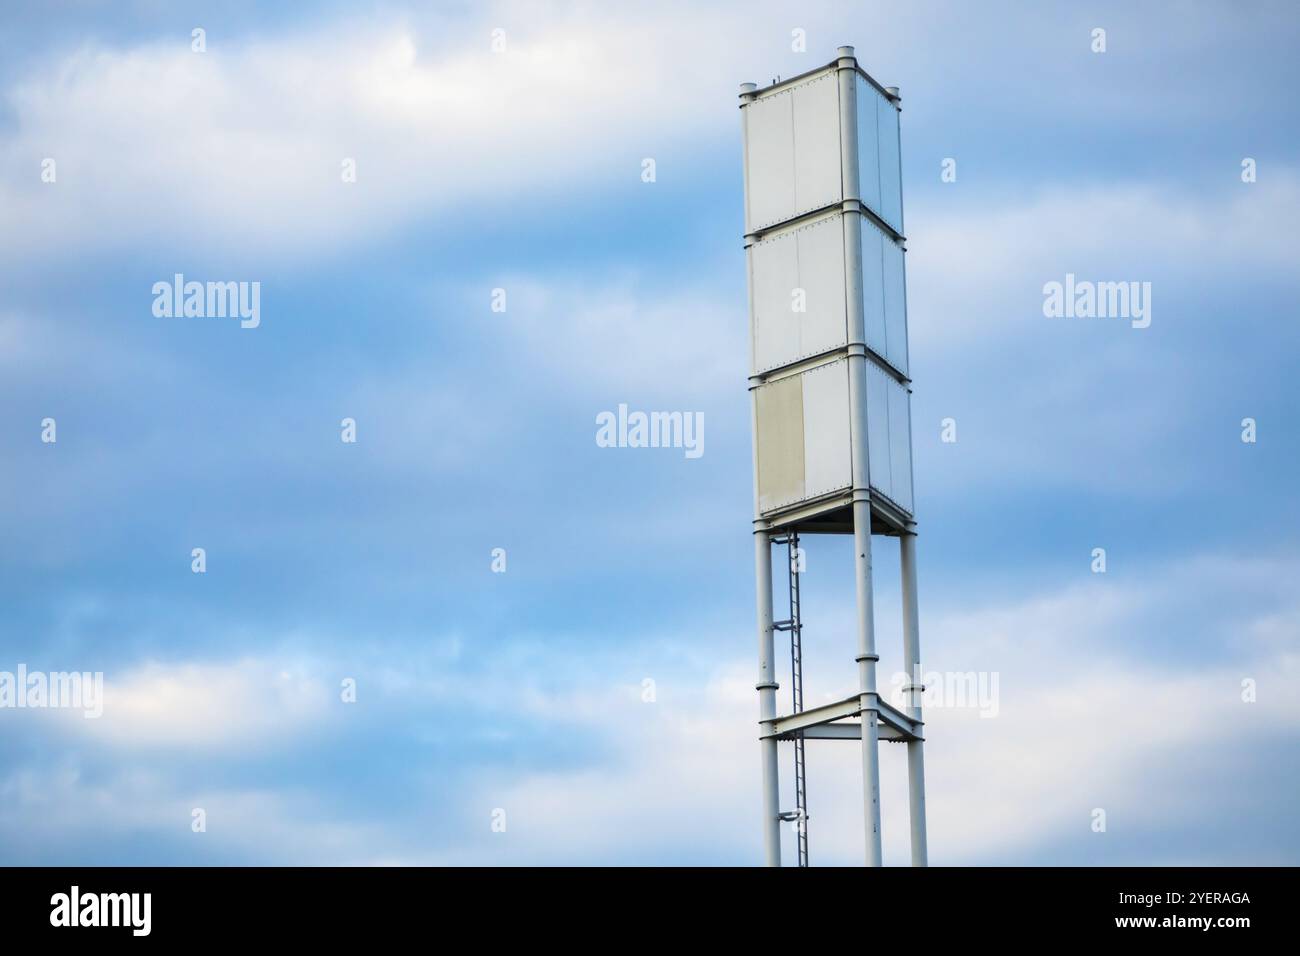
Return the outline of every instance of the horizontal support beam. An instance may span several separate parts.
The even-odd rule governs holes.
[[[803,739],[836,740],[861,740],[861,726],[859,722],[851,722],[836,723],[821,725],[802,731]]]
[[[797,733],[805,740],[850,740],[857,741],[861,739],[861,723],[854,721],[848,721],[816,726]],[[890,742],[906,742],[915,738],[880,721],[878,725],[878,739]],[[794,739],[792,734],[790,737],[777,739]]]
[[[878,699],[879,715],[881,722],[897,731],[902,735],[902,739],[923,740],[923,722],[913,719],[884,701]]]
[[[771,728],[768,732],[760,734],[761,738],[775,736],[779,738],[791,736],[795,732],[861,713],[860,699],[857,695],[846,699],[806,710],[799,713],[775,718],[771,723]]]
[[[760,734],[760,738],[795,739],[861,739],[861,723],[833,723],[851,717],[859,716],[862,712],[860,695],[854,696],[798,713],[775,718],[770,724],[770,730]],[[877,708],[879,735],[881,739],[896,741],[923,740],[923,723],[912,719],[877,697]]]
[[[764,516],[772,534],[784,536],[790,529],[802,534],[853,534],[853,523],[851,510],[852,492],[845,491],[831,494],[812,502],[800,503]],[[878,492],[871,491],[872,534],[894,536],[915,531],[915,520],[901,511]]]

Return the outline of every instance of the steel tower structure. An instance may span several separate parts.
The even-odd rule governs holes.
[[[832,63],[762,89],[749,82],[740,87],[745,179],[745,241],[749,278],[755,514],[754,527],[759,653],[759,694],[765,854],[768,865],[781,865],[781,822],[796,822],[800,866],[808,864],[805,746],[807,740],[861,740],[867,865],[882,865],[878,747],[881,740],[907,744],[912,865],[927,864],[914,511],[899,127],[899,90],[882,87],[859,66],[852,47],[841,47]],[[797,562],[799,535],[852,534],[854,542],[859,693],[831,704],[803,709],[802,628]],[[903,711],[889,704],[877,692],[872,569],[872,535],[899,539],[906,680]],[[790,617],[773,621],[772,543],[789,546]],[[775,632],[791,634],[792,712],[778,715]],[[782,812],[779,802],[778,741],[795,744],[795,809]]]

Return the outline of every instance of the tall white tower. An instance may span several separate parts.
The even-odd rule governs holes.
[[[806,740],[861,740],[867,865],[881,866],[878,744],[882,740],[907,744],[912,865],[927,864],[913,489],[898,90],[882,87],[859,66],[852,47],[840,47],[835,62],[760,90],[750,82],[740,87],[745,179],[745,245],[748,257],[753,427],[760,724],[766,862],[780,866],[781,822],[794,822],[801,866],[807,864],[807,816],[803,757]],[[805,711],[802,704],[799,535],[851,532],[855,546],[859,694]],[[904,654],[908,675],[905,713],[881,700],[877,692],[871,556],[873,535],[895,537],[900,544]],[[790,615],[773,621],[772,543],[789,548]],[[775,632],[790,633],[793,693],[790,713],[778,715]],[[794,741],[796,808],[782,811],[779,804],[778,741]]]

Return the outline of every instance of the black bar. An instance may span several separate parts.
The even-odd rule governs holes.
[[[849,939],[895,939],[919,946],[949,941],[984,948],[1001,940],[1129,939],[1141,945],[1201,941],[1227,946],[1262,931],[1272,938],[1294,922],[1289,903],[1294,870],[1232,868],[1036,869],[995,868],[867,871],[860,869],[656,869],[40,868],[1,870],[0,921],[7,943],[37,939],[50,943],[153,940],[203,943],[283,941],[330,946],[387,939],[429,940],[432,930],[450,946],[454,931],[468,932],[465,949],[516,936],[534,948],[558,945],[564,940],[613,943],[652,938],[673,947],[706,926],[735,941],[786,932],[768,918],[798,899],[825,924],[817,934],[798,920],[810,946],[822,931]],[[68,917],[74,885],[85,915],[118,910],[120,926],[51,925]],[[143,926],[143,895],[128,904],[118,895],[103,909],[100,894],[149,894],[148,935],[135,936]]]

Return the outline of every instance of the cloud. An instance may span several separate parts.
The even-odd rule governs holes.
[[[335,689],[298,667],[251,659],[227,662],[145,663],[118,675],[105,675],[103,715],[97,719],[68,719],[64,729],[79,732],[94,743],[124,752],[167,751],[245,753],[298,742],[303,732],[314,733],[329,723],[333,707],[339,699]]]
[[[467,682],[457,678],[457,656],[425,668],[395,668],[387,654],[361,676],[370,728],[392,746],[394,722],[409,724],[418,741],[423,725],[468,734],[468,752],[406,748],[401,786],[410,798],[385,807],[343,800],[344,776],[315,782],[240,783],[240,767],[264,753],[341,733],[324,715],[329,690],[265,660],[206,665],[142,666],[115,683],[101,725],[78,718],[73,729],[114,756],[113,769],[92,771],[66,759],[51,769],[15,765],[0,783],[8,797],[0,828],[13,833],[40,806],[72,840],[79,826],[107,834],[134,831],[141,856],[155,861],[198,805],[210,811],[202,853],[230,861],[442,863],[752,863],[759,855],[756,712],[750,659],[683,661],[665,644],[660,667],[631,641],[561,682],[535,675],[524,652],[507,655],[492,673]],[[970,708],[933,707],[928,710],[927,783],[933,863],[1071,862],[1049,850],[1089,834],[1092,808],[1106,808],[1110,833],[1066,852],[1128,862],[1141,835],[1202,832],[1225,801],[1240,800],[1236,780],[1205,777],[1205,754],[1233,752],[1245,776],[1266,773],[1300,735],[1300,701],[1291,691],[1300,675],[1300,636],[1278,623],[1296,619],[1300,605],[1290,588],[1300,561],[1290,558],[1244,560],[1217,554],[1149,569],[1141,586],[1119,584],[1102,595],[1074,585],[1021,596],[1006,594],[980,607],[935,601],[922,609],[927,670],[998,672],[999,714],[991,719]],[[853,743],[817,742],[809,745],[812,838],[818,864],[858,864],[861,854],[860,754]],[[884,746],[882,779],[887,863],[907,860],[904,748]],[[1143,641],[1148,618],[1178,631],[1187,645],[1225,647],[1222,659],[1192,658],[1175,668],[1163,648]],[[368,738],[337,737],[331,746],[350,776],[390,773]],[[585,741],[570,759],[522,759],[516,749],[558,736]],[[222,756],[227,765],[215,782],[170,758],[176,750]],[[1222,607],[1221,617],[1181,614],[1186,593],[1195,588]],[[851,648],[844,645],[838,670],[821,661],[807,690],[814,700],[828,675],[851,673]],[[1243,821],[1232,839],[1270,843],[1268,820]],[[1200,841],[1196,860],[1236,859],[1229,845]],[[1293,862],[1300,848],[1273,839],[1272,859]],[[433,806],[444,825],[424,830],[413,816]],[[640,679],[655,676],[657,700],[642,701]],[[1258,702],[1242,702],[1242,679],[1256,680]],[[506,810],[506,832],[491,831],[492,813]],[[781,767],[787,789],[789,753],[783,748]],[[329,670],[319,661],[302,672]]]
[[[1049,14],[1037,17],[1031,28],[1055,37],[1052,44],[1021,41],[1000,17],[949,9],[891,8],[887,19],[866,11],[848,18],[838,4],[807,4],[797,18],[808,39],[808,53],[791,51],[789,9],[777,2],[725,7],[670,4],[657,12],[502,2],[467,15],[408,11],[381,22],[345,17],[274,33],[233,34],[209,28],[207,53],[192,53],[188,33],[121,46],[88,38],[27,62],[5,91],[10,122],[0,143],[0,200],[8,219],[2,249],[10,259],[38,265],[87,248],[129,251],[155,244],[174,258],[198,252],[271,269],[313,257],[345,255],[367,240],[436,215],[443,231],[508,228],[517,207],[557,206],[560,197],[638,188],[641,159],[657,156],[666,183],[698,175],[699,159],[737,150],[736,86],[760,67],[792,75],[830,60],[837,45],[858,36],[860,58],[891,82],[916,77],[916,103],[948,105],[968,116],[984,88],[952,90],[954,70],[983,74],[991,49],[1022,58],[1025,68],[1063,74],[1050,108],[1075,95],[1104,112],[1117,132],[1152,124],[1152,98],[1131,96],[1132,83],[1066,83],[1086,58],[1086,32]],[[1208,44],[1241,43],[1242,26],[1210,10],[1175,36],[1180,55],[1195,56]],[[1121,194],[1101,208],[1062,207],[1056,228],[1119,210],[1115,225],[1148,226],[1141,201],[1125,209]],[[1157,118],[1205,108],[1205,89],[1162,83]],[[1108,58],[1116,77],[1127,78],[1163,48],[1130,62],[1119,50]],[[1049,104],[1005,98],[1042,125]],[[48,157],[57,163],[57,184],[41,183],[40,163]],[[357,182],[342,182],[343,160],[356,160]],[[1061,56],[1077,29],[1079,61]],[[493,52],[493,30],[504,30],[504,51]],[[920,133],[938,124],[924,112]],[[951,31],[936,43],[936,25]]]
[[[1110,828],[1126,834],[1097,844],[1113,861],[1128,862],[1136,832],[1168,826],[1191,833],[1212,820],[1236,781],[1205,779],[1204,755],[1231,747],[1255,773],[1279,757],[1274,740],[1300,739],[1300,701],[1291,691],[1300,675],[1300,634],[1278,646],[1275,622],[1300,610],[1286,583],[1295,579],[1295,560],[1247,561],[1216,555],[1149,571],[1142,586],[1120,587],[1104,597],[1072,587],[976,608],[950,607],[925,614],[927,670],[998,671],[1001,697],[998,717],[982,718],[977,709],[936,708],[928,712],[927,781],[931,858],[933,863],[1070,862],[1041,852],[1076,834],[1089,835],[1093,807],[1108,809]],[[620,739],[619,758],[597,768],[532,772],[479,790],[482,805],[507,808],[511,830],[479,849],[500,862],[613,862],[757,862],[759,854],[755,713],[750,666],[739,660],[696,688],[684,687],[652,704],[600,707],[601,723]],[[857,745],[817,741],[809,745],[812,838],[819,863],[853,865],[861,862],[861,764]],[[908,859],[904,748],[882,745],[887,863]],[[1236,660],[1170,668],[1163,653],[1144,647],[1139,622],[1149,617],[1179,629],[1186,644],[1230,644]],[[1198,626],[1179,617],[1179,603],[1195,587],[1224,605],[1223,618]],[[1236,859],[1230,847],[1198,845],[1198,860]],[[1242,679],[1257,679],[1258,702],[1242,702]],[[1277,859],[1295,861],[1300,847],[1277,846]],[[780,766],[788,792],[790,752],[783,748]],[[1236,837],[1269,840],[1244,823]],[[1266,636],[1241,645],[1237,634]],[[1250,580],[1256,586],[1243,595],[1238,586]]]
[[[910,346],[916,383],[913,426],[918,495],[923,501],[968,500],[1013,490],[1035,496],[1061,491],[1149,500],[1197,493],[1207,457],[1237,468],[1238,423],[1247,410],[1282,406],[1283,357],[1294,350],[1284,305],[1300,264],[1300,247],[1291,239],[1292,223],[1300,213],[1300,169],[1274,168],[1269,181],[1243,185],[1229,167],[1217,188],[1169,182],[1027,188],[1022,195],[984,189],[942,202],[933,188],[909,207],[908,298]],[[1082,280],[1151,283],[1151,327],[1135,330],[1126,319],[1047,318],[1042,313],[1044,283],[1063,280],[1068,272]],[[1222,371],[1243,362],[1254,368],[1249,402],[1240,380]],[[949,417],[957,422],[957,443],[941,443],[941,422]],[[1276,343],[1269,351],[1256,347],[1264,339]]]
[[[637,182],[642,155],[690,138],[711,114],[733,121],[728,97],[701,111],[696,95],[718,66],[687,51],[664,58],[663,47],[702,42],[710,23],[733,19],[717,13],[695,12],[696,30],[680,32],[665,18],[643,25],[630,43],[627,22],[608,15],[533,10],[520,5],[498,10],[508,25],[505,51],[493,53],[489,21],[405,20],[377,26],[346,20],[272,38],[228,38],[210,30],[207,53],[191,52],[188,35],[119,49],[90,42],[18,79],[7,92],[13,127],[0,146],[0,167],[7,175],[0,203],[8,212],[7,256],[37,257],[84,246],[130,249],[143,242],[284,262],[339,249],[422,216],[536,198],[585,183]],[[40,182],[40,161],[56,160],[57,183]],[[343,160],[356,160],[356,183],[342,182]]]
[[[326,20],[240,35],[213,25],[207,55],[191,54],[187,38],[38,44],[8,66],[0,150],[1,251],[19,298],[0,318],[0,360],[14,400],[8,518],[9,646],[116,659],[104,718],[29,715],[2,748],[0,839],[8,858],[159,862],[202,857],[231,862],[751,862],[758,858],[757,751],[744,527],[749,468],[740,226],[716,225],[740,200],[736,82],[797,73],[854,39],[872,72],[905,88],[911,169],[956,152],[962,185],[907,183],[918,479],[959,536],[1012,500],[1061,515],[1058,538],[1093,520],[1089,495],[1115,494],[1115,519],[1136,528],[1227,459],[1185,431],[1233,403],[1227,389],[1285,384],[1286,338],[1239,338],[1258,357],[1234,364],[1198,329],[1257,287],[1293,286],[1298,172],[1273,159],[1289,142],[1262,137],[1260,183],[1241,185],[1229,154],[1220,186],[1187,185],[1181,162],[1149,174],[1110,144],[1174,153],[1214,133],[1232,154],[1252,115],[1286,115],[1240,50],[1261,28],[1220,12],[1185,19],[1168,45],[1134,13],[1116,14],[1105,66],[1085,55],[1086,28],[1051,10],[1018,19],[952,6],[845,12],[838,3],[800,9],[811,53],[790,54],[788,5],[659,7],[651,13],[506,3],[463,18],[417,12],[383,21]],[[1108,807],[1114,831],[1169,828],[1208,860],[1229,858],[1228,838],[1187,840],[1251,785],[1204,778],[1205,754],[1231,750],[1249,777],[1295,750],[1296,563],[1219,554],[1174,566],[1147,563],[1124,585],[1118,549],[1107,581],[1031,592],[1061,544],[1029,535],[1016,568],[989,567],[987,547],[938,557],[954,590],[922,605],[928,665],[1001,674],[1000,717],[934,709],[929,772],[935,862],[1077,861],[1091,806]],[[593,457],[591,414],[638,396],[708,408],[710,457],[685,473],[637,455]],[[149,321],[148,283],[179,268],[197,278],[265,278],[281,318],[244,337]],[[1041,284],[1063,275],[1157,280],[1154,328],[1103,340],[1040,317]],[[823,742],[811,753],[815,862],[859,862],[861,837],[858,748]],[[839,604],[810,635],[810,700],[852,686],[851,615]],[[446,310],[485,274],[510,289],[510,313],[452,325]],[[900,748],[885,748],[887,859],[906,858]],[[1248,812],[1237,835],[1273,841],[1278,859],[1295,862],[1296,842]],[[484,584],[487,541],[510,545],[510,591]],[[186,564],[192,537],[223,556],[200,594]],[[338,723],[337,672],[359,674],[364,704]],[[1285,536],[1287,513],[1263,487],[1220,482],[1248,493]],[[939,416],[957,415],[962,442],[934,453]],[[34,422],[59,415],[60,446],[37,445]],[[1007,92],[1005,75],[1046,76],[1030,98]],[[660,182],[649,193],[636,178],[644,155],[659,158]],[[289,618],[304,629],[278,646],[260,628]],[[337,420],[356,415],[362,444],[340,446]],[[202,804],[213,825],[193,844],[188,813]],[[356,269],[325,267],[387,237]],[[657,675],[659,702],[641,703],[636,680]],[[1245,676],[1259,676],[1260,702],[1239,701]],[[44,156],[58,159],[58,184],[39,183]],[[490,832],[492,808],[509,810],[509,831]],[[489,52],[494,26],[506,29],[507,54]],[[341,183],[340,162],[357,159],[358,183]],[[424,632],[432,620],[452,629],[442,646]],[[983,605],[970,596],[974,577],[992,581]],[[1207,88],[1195,70],[1239,80]],[[428,287],[443,301],[406,311]]]
[[[1044,188],[1027,196],[981,194],[980,199],[939,203],[933,195],[909,207],[909,329],[913,351],[932,361],[959,355],[968,362],[973,351],[1017,350],[1034,330],[1053,322],[1042,315],[1043,284],[1074,272],[1081,281],[1153,281],[1159,321],[1176,321],[1175,301],[1195,296],[1196,290],[1184,284],[1189,274],[1205,285],[1291,277],[1300,266],[1300,248],[1291,238],[1292,224],[1300,211],[1300,170],[1276,167],[1267,181],[1242,185],[1228,170],[1223,190],[1208,195],[1194,188],[1131,182],[1073,188]]]

